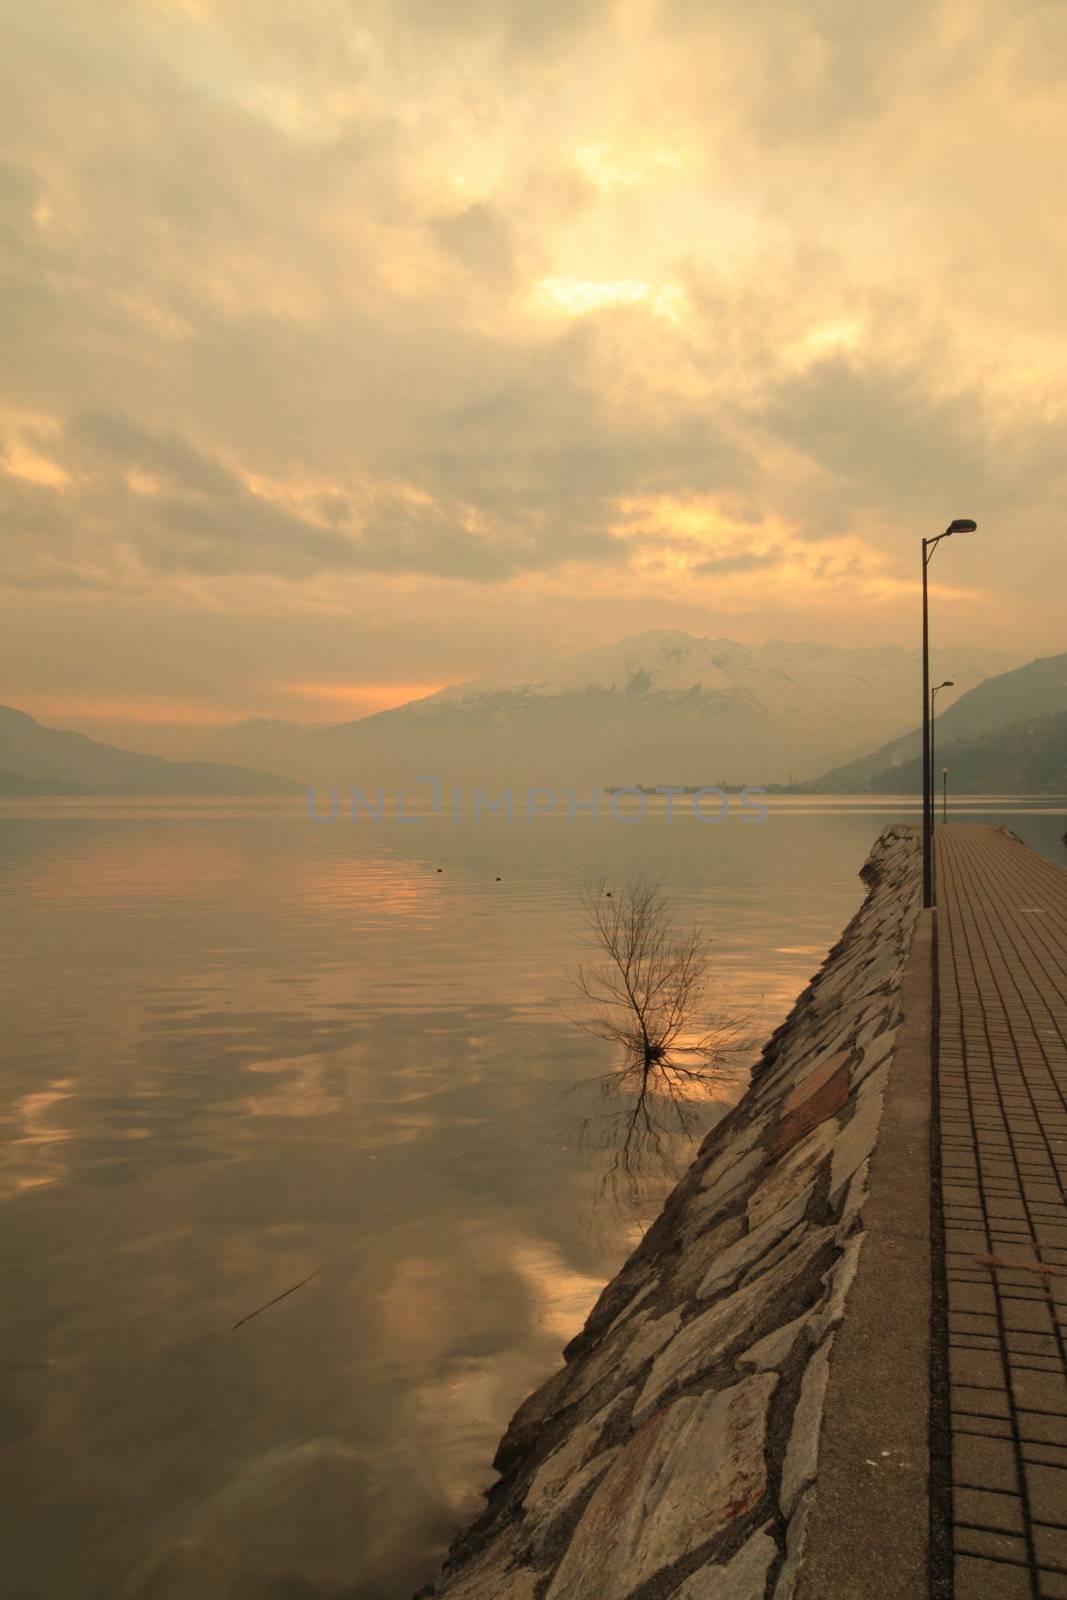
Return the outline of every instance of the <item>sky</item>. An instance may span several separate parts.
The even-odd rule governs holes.
[[[937,637],[1035,655],[1064,651],[1067,358],[1067,11],[1063,0],[906,0],[870,10],[843,0],[448,0],[6,0],[0,30],[0,243],[4,361],[0,365],[0,699],[52,722],[147,747],[151,731],[269,715],[330,722],[376,710],[541,650],[564,651],[663,626],[738,639],[917,645],[919,541],[959,515],[978,519],[979,532],[941,546],[931,568]]]

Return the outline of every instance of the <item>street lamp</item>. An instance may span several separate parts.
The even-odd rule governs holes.
[[[930,720],[930,766],[932,775],[936,772],[935,759],[935,728],[936,695],[942,688],[955,686],[952,680],[946,680],[931,689]],[[933,822],[936,812],[935,797],[931,790],[931,816]]]
[[[977,525],[974,519],[954,519],[943,533],[932,538],[922,540],[922,662],[923,810],[923,906],[928,909],[933,903],[932,820],[932,779],[930,729],[929,640],[928,619],[927,569],[934,550],[940,541],[954,534],[976,531]]]

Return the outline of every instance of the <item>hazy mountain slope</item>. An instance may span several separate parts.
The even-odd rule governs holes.
[[[816,793],[847,794],[867,792],[873,776],[892,767],[904,764],[921,755],[921,730],[916,728],[899,738],[890,741],[876,750],[832,770],[805,784],[805,788]]]
[[[85,795],[93,792],[84,785],[67,782],[54,778],[29,777],[13,772],[0,769],[0,797]]]
[[[1067,709],[1067,653],[1035,660],[1023,666],[992,676],[937,713],[937,743],[979,734]],[[921,728],[915,727],[901,738],[892,740],[853,762],[825,773],[810,786],[818,792],[835,793],[863,792],[877,775],[913,760],[921,760]],[[939,666],[931,681],[937,683],[945,674]]]
[[[234,766],[203,762],[175,762],[127,751],[94,740],[82,734],[45,727],[30,716],[12,708],[0,707],[0,770],[44,786],[51,780],[97,794],[159,795],[209,795],[274,794],[293,792],[298,786],[286,778]],[[35,792],[56,792],[40,786]]]
[[[596,690],[634,695],[649,691],[679,696],[696,691],[713,697],[737,692],[751,696],[768,710],[794,710],[817,697],[819,714],[839,708],[854,713],[858,683],[896,704],[907,684],[906,671],[916,653],[894,646],[849,649],[825,644],[774,641],[754,647],[729,640],[701,638],[678,630],[654,630],[586,651],[528,659],[412,703],[427,712],[443,705],[470,705],[485,696],[515,693],[554,698]],[[999,651],[959,649],[942,653],[956,664],[962,677],[976,683],[1014,659]]]
[[[962,737],[1037,718],[1067,709],[1067,652],[1054,656],[1036,659],[1020,667],[991,677],[963,696],[945,713],[944,724],[953,737]]]
[[[231,726],[215,729],[193,750],[187,752],[192,758],[227,762],[271,772],[299,772],[301,764],[300,752],[306,739],[334,725],[327,723],[307,724],[285,719],[247,718]]]
[[[940,793],[942,768],[948,767],[950,793],[1021,794],[1067,794],[1067,710],[1044,717],[935,745],[935,789]],[[876,774],[870,781],[870,790],[881,793],[917,793],[921,791],[921,758],[916,758]]]
[[[389,711],[308,735],[290,748],[281,769],[319,785],[392,785],[431,773],[446,783],[576,784],[717,782],[720,778],[754,784],[808,777],[865,749],[875,726],[900,734],[913,721],[918,655],[896,647],[848,649],[825,645],[773,642],[757,647],[658,630],[595,649],[530,660]],[[969,686],[1006,664],[1002,651],[949,650],[936,657],[941,674]]]

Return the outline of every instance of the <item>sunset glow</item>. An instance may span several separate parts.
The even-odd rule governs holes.
[[[210,0],[45,8],[17,3],[4,61],[9,237],[18,241],[0,407],[4,696],[13,704],[125,707],[130,717],[211,719],[354,716],[577,638],[605,644],[633,626],[859,643],[914,642],[915,540],[953,513],[959,497],[995,535],[960,548],[938,583],[942,636],[1031,652],[1060,648],[1064,319],[1056,228],[1064,148],[1053,10],[1031,7],[1002,28],[985,0],[898,11],[874,28],[845,10],[792,12],[779,37],[759,10],[632,0],[567,7],[423,8],[322,6],[310,35],[280,6]]]

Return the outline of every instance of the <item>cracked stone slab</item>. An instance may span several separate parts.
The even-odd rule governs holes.
[[[634,1410],[634,1421],[640,1421],[659,1405],[666,1395],[715,1365],[723,1352],[747,1332],[773,1316],[780,1299],[793,1281],[799,1278],[832,1237],[832,1229],[799,1231],[800,1236],[792,1252],[773,1267],[687,1323],[655,1361]]]
[[[841,1130],[833,1148],[830,1187],[830,1198],[833,1203],[841,1189],[860,1165],[870,1157],[877,1141],[884,1105],[884,1092],[888,1077],[888,1064],[870,1075],[856,1097],[854,1114]]]
[[[830,1057],[839,1053],[848,1054],[852,1046],[853,1020],[836,1017],[823,1020],[806,1032],[800,1031],[778,1052],[772,1070],[758,1079],[752,1092],[757,1103],[773,1116],[792,1086],[796,1086]]]
[[[781,1115],[785,1116],[803,1106],[834,1077],[840,1067],[848,1060],[850,1052],[846,1050],[841,1050],[832,1053],[797,1082],[791,1092],[782,1103]]]
[[[682,1319],[682,1309],[676,1308],[653,1320],[647,1312],[639,1312],[602,1343],[596,1352],[580,1364],[563,1396],[562,1403],[569,1406],[581,1400],[605,1378],[615,1376],[619,1390],[626,1385],[632,1376],[676,1334]]]
[[[706,1189],[714,1187],[754,1146],[759,1144],[762,1130],[756,1121],[732,1128],[729,1122],[725,1120],[714,1128],[708,1136],[709,1140],[719,1140],[726,1131],[730,1135],[717,1155],[707,1161],[702,1154],[696,1162],[701,1186]]]
[[[787,1359],[798,1339],[808,1330],[811,1320],[810,1313],[806,1312],[767,1335],[738,1357],[739,1365],[760,1370],[779,1370]]]
[[[823,1279],[828,1289],[828,1296],[811,1318],[810,1324],[813,1343],[819,1343],[827,1332],[838,1325],[844,1317],[846,1301],[857,1271],[861,1252],[867,1235],[861,1232],[853,1235],[848,1241],[841,1255]]]
[[[743,1216],[734,1216],[727,1219],[687,1241],[665,1279],[670,1295],[677,1300],[692,1300],[697,1295],[699,1283],[712,1271],[728,1250],[741,1238],[746,1229]]]
[[[810,1132],[834,1117],[845,1103],[852,1085],[846,1064],[851,1052],[839,1051],[801,1081],[784,1103],[769,1150],[770,1155],[779,1157],[800,1144]]]
[[[770,1165],[767,1175],[751,1195],[747,1208],[749,1223],[754,1228],[771,1217],[802,1188],[809,1186],[815,1171],[827,1157],[839,1132],[839,1125],[835,1119],[830,1119],[813,1128],[804,1139]]]
[[[493,1465],[498,1470],[505,1470],[506,1464],[536,1436],[540,1428],[564,1404],[563,1395],[573,1375],[572,1369],[561,1365],[553,1374],[524,1400],[513,1415],[498,1446]]]
[[[601,1338],[606,1339],[614,1334],[622,1325],[633,1317],[639,1308],[659,1288],[659,1281],[653,1277],[636,1292],[602,1331]]]
[[[687,1208],[688,1218],[712,1218],[731,1196],[740,1191],[752,1174],[761,1168],[767,1159],[762,1147],[758,1146],[746,1153],[741,1159],[726,1167],[716,1181],[692,1197]]]
[[[829,1356],[833,1341],[831,1335],[812,1357],[804,1373],[782,1470],[779,1497],[783,1512],[787,1515],[792,1511],[803,1489],[814,1480],[817,1466],[818,1448],[826,1390],[829,1376]]]
[[[776,1374],[758,1374],[724,1391],[679,1400],[651,1418],[620,1453],[590,1498],[544,1600],[589,1600],[590,1596],[628,1595],[658,1571],[700,1547],[757,1505],[767,1488],[765,1445],[767,1409],[778,1380]]]
[[[497,1542],[457,1572],[453,1578],[446,1572],[439,1581],[433,1593],[451,1600],[534,1600],[539,1575],[530,1565],[516,1565],[517,1540],[513,1537]]]
[[[542,1520],[549,1515],[553,1516],[566,1499],[573,1498],[573,1481],[596,1456],[598,1444],[611,1421],[627,1407],[634,1394],[634,1389],[628,1389],[613,1398],[590,1418],[570,1431],[564,1443],[546,1457],[532,1477],[524,1495],[524,1505],[528,1513]]]
[[[817,1231],[805,1215],[811,1190],[810,1189],[797,1198],[796,1209],[800,1212],[801,1220],[794,1229],[752,1264],[746,1271],[737,1287],[745,1287],[750,1282],[762,1277],[792,1253]]]
[[[836,1238],[839,1243],[843,1243],[855,1229],[860,1214],[869,1194],[869,1159],[864,1159],[848,1181],[847,1191],[841,1203]]]
[[[810,1196],[810,1187],[794,1197],[791,1203],[743,1236],[723,1251],[701,1281],[697,1292],[699,1298],[705,1299],[728,1290],[736,1283],[785,1236],[793,1230],[803,1219]]]
[[[675,1593],[673,1600],[764,1600],[768,1572],[778,1553],[778,1547],[768,1533],[769,1523],[749,1539],[731,1560],[721,1564],[713,1563],[696,1570]]]
[[[558,1483],[556,1494],[532,1505],[527,1502],[525,1530],[528,1542],[533,1548],[534,1554],[549,1541],[560,1518],[596,1483],[604,1476],[620,1453],[620,1447],[615,1446],[603,1451],[572,1472]]]
[[[899,1025],[895,1022],[893,1027],[885,1034],[881,1035],[863,1055],[851,1071],[853,1088],[858,1089],[877,1070],[889,1064],[895,1051],[899,1032]]]
[[[771,1600],[793,1600],[803,1560],[804,1546],[814,1493],[810,1489],[799,1503],[788,1525],[786,1557],[780,1570]]]

